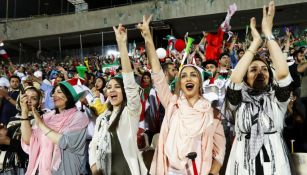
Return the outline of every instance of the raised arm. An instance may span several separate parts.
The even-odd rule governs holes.
[[[30,143],[30,138],[32,133],[32,129],[30,124],[30,120],[28,120],[28,115],[29,111],[27,103],[27,98],[25,94],[22,94],[20,98],[21,114],[21,118],[23,119],[21,123],[21,132],[22,140],[23,140],[25,144],[29,145]]]
[[[256,20],[253,16],[250,21],[251,35],[252,33],[253,40],[250,46],[246,51],[243,56],[238,63],[232,73],[230,78],[233,83],[241,83],[243,80],[244,75],[245,75],[252,60],[258,49],[261,44],[262,40],[256,28]]]
[[[283,51],[284,53],[288,53],[289,51],[290,46],[291,32],[290,33],[289,28],[286,29],[286,34],[285,38],[286,40],[285,47]]]
[[[205,55],[200,51],[199,46],[199,44],[196,49],[196,51],[200,57],[203,63],[204,62],[206,61]]]
[[[268,39],[267,46],[269,50],[274,68],[275,68],[276,78],[278,81],[287,77],[289,73],[289,69],[287,64],[286,59],[281,50],[281,49],[276,41],[272,39]],[[264,5],[263,9],[262,28],[262,30],[266,38],[273,38],[270,36],[274,36],[272,34],[273,21],[275,12],[275,6],[274,1],[270,1],[268,11]]]
[[[238,37],[239,36],[235,35],[232,37],[232,41],[228,49],[229,49],[231,55],[233,53],[234,47]]]
[[[123,24],[119,24],[119,26],[117,28],[113,26],[113,29],[115,33],[116,37],[116,39],[118,47],[120,54],[122,68],[122,72],[124,73],[128,73],[133,72],[132,67],[131,69],[131,64],[129,59],[127,47],[127,30],[121,25]]]
[[[146,16],[143,16],[143,23],[139,23],[137,27],[139,28],[143,37],[145,41],[146,52],[150,62],[152,69],[153,73],[157,73],[159,72],[161,68],[159,60],[157,55],[155,49],[154,43],[150,32],[149,25],[150,22],[152,18],[152,15],[147,18]]]
[[[152,69],[153,75],[152,73],[153,82],[158,94],[158,96],[163,106],[166,108],[169,102],[170,96],[172,95],[167,83],[166,79],[162,71],[159,60],[156,53],[155,48],[151,34],[149,28],[149,24],[152,17],[152,14],[151,16],[147,18],[143,15],[143,23],[139,23],[137,27],[139,28],[143,37],[145,41],[146,52]]]
[[[118,46],[120,54],[122,67],[123,76],[124,88],[126,93],[127,99],[127,106],[132,115],[130,116],[134,116],[139,117],[141,112],[141,107],[139,91],[139,87],[137,83],[135,81],[134,75],[128,55],[127,44],[127,31],[122,25],[121,23],[117,28],[113,27],[115,33]]]

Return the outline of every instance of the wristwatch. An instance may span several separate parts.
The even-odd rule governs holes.
[[[274,35],[270,35],[266,37],[267,41],[274,40],[275,40],[275,39]]]

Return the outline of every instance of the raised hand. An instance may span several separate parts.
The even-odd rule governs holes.
[[[113,29],[115,33],[117,42],[120,43],[126,43],[127,41],[127,31],[125,27],[124,28],[122,24],[118,24],[120,25],[116,28],[117,27],[113,26]]]
[[[99,98],[100,98],[100,92],[94,87],[93,86],[92,90],[91,90],[94,96],[94,97]]]
[[[22,94],[20,98],[20,105],[22,113],[26,115],[23,115],[23,117],[28,117],[28,113],[29,111],[28,106],[27,102],[28,104],[28,99],[26,94]]]
[[[202,31],[203,36],[206,37],[207,37],[208,33],[206,31]]]
[[[238,38],[238,34],[234,34],[232,37],[232,42],[236,42]]]
[[[253,38],[253,42],[255,42],[259,45],[261,45],[262,41],[261,37],[259,33],[256,28],[256,21],[255,17],[252,17],[250,20],[250,22],[251,34]]]
[[[286,28],[286,37],[289,38],[290,38],[292,34],[289,29],[290,28]]]
[[[143,18],[143,22],[138,24],[137,27],[141,32],[141,36],[142,35],[145,40],[146,38],[151,36],[149,25],[150,22],[152,18],[152,15],[151,15],[148,17],[144,15]]]
[[[0,126],[0,136],[6,136],[7,135],[7,131],[8,131],[5,125],[1,123]]]
[[[68,72],[61,66],[57,66],[57,70],[63,73],[64,73]]]
[[[265,36],[269,36],[272,35],[273,19],[274,19],[275,11],[275,5],[273,0],[271,0],[269,4],[268,11],[265,5],[263,8],[263,12],[262,25],[262,30]]]
[[[39,127],[39,125],[43,124],[43,122],[40,114],[39,114],[37,110],[33,105],[32,107],[32,113],[33,113],[36,125]]]

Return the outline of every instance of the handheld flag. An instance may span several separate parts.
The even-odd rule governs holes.
[[[10,58],[6,51],[5,51],[3,46],[4,46],[3,42],[1,42],[0,45],[0,55],[6,60],[8,60]]]

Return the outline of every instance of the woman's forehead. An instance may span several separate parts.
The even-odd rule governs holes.
[[[194,67],[190,66],[186,66],[188,67],[184,67],[181,72],[182,73],[188,73],[193,72],[197,72]]]
[[[29,96],[37,96],[37,92],[32,89],[29,89],[24,92]]]
[[[115,79],[111,79],[108,83],[108,85],[115,85],[119,84]]]
[[[263,66],[267,67],[267,66],[264,62],[257,60],[255,61],[253,61],[250,65],[249,67],[263,67]]]
[[[55,91],[59,91],[62,92],[62,88],[61,90],[60,86],[57,86],[55,90]]]

